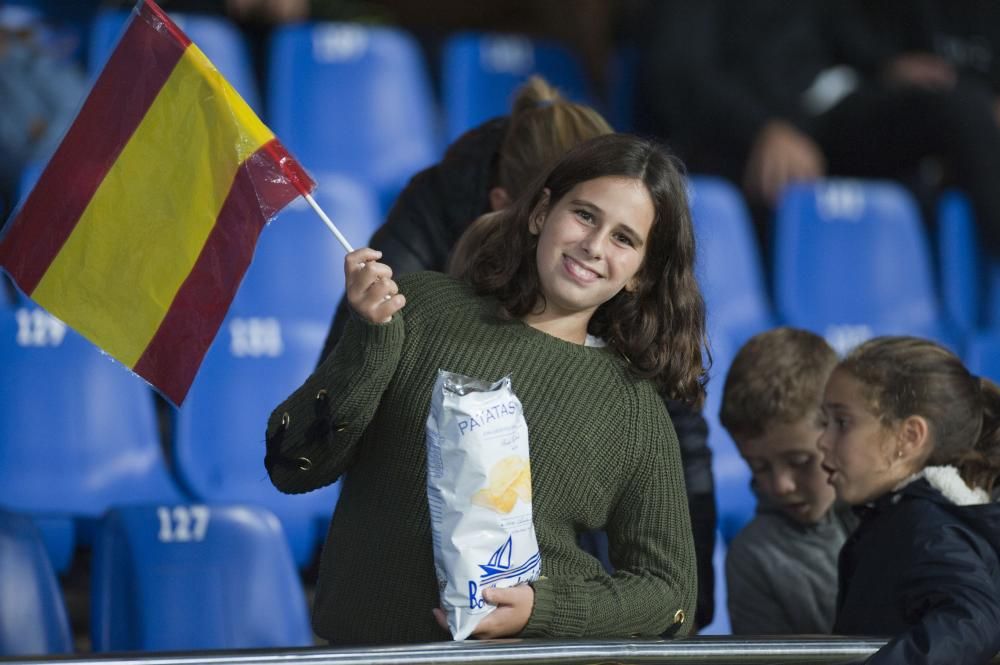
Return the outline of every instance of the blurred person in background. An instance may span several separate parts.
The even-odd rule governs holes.
[[[80,68],[68,59],[47,39],[46,28],[39,14],[27,8],[0,5],[0,99],[4,100],[0,106],[0,224],[4,223],[17,199],[20,180],[25,166],[45,160],[54,149],[71,122],[87,90],[87,82]]]
[[[731,3],[720,0],[667,0],[651,4],[640,60],[640,106],[646,126],[667,137],[691,170],[721,174],[740,184],[759,217],[775,207],[785,185],[832,175],[867,177],[906,177],[929,155],[948,163],[958,184],[968,192],[987,238],[994,247],[1000,246],[1000,135],[991,98],[980,91],[955,85],[955,69],[933,54],[898,50],[889,35],[877,32],[854,3],[842,0],[803,3],[792,0],[757,0],[751,3]]]

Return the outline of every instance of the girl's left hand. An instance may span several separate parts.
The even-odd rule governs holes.
[[[534,601],[534,590],[529,584],[523,584],[510,588],[492,588],[484,589],[482,595],[485,601],[496,606],[495,610],[484,618],[478,625],[471,636],[480,639],[489,639],[516,636],[525,628],[532,613]],[[433,612],[438,622],[445,630],[449,630],[445,613],[437,607]]]

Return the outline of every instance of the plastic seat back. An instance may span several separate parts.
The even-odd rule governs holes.
[[[255,111],[261,112],[260,95],[248,47],[243,36],[237,27],[225,17],[208,14],[170,12],[170,17],[178,26],[205,54],[225,78]],[[132,11],[120,9],[101,9],[95,17],[91,29],[88,59],[88,66],[92,76],[96,76],[103,67],[122,33]]]
[[[727,542],[722,533],[717,533],[715,549],[713,555],[713,564],[715,592],[714,597],[714,614],[712,622],[698,631],[698,635],[730,635],[732,632],[728,609],[727,581],[725,571],[725,561],[728,548]]]
[[[940,273],[941,289],[944,305],[952,321],[960,331],[969,332],[978,325],[983,315],[983,288],[981,284],[985,264],[979,248],[979,239],[969,200],[960,191],[950,190],[942,196],[937,208],[937,242]]]
[[[415,40],[403,31],[388,27],[374,27],[345,23],[306,23],[276,28],[270,44],[268,105],[271,129],[317,178],[328,172],[350,175],[374,187],[385,211],[413,173],[435,162],[440,151],[432,89],[423,57]]]
[[[732,539],[755,514],[757,500],[751,488],[752,476],[748,466],[741,456],[734,442],[719,421],[719,416],[725,379],[737,349],[725,334],[717,334],[712,339],[713,362],[703,414],[708,424],[708,441],[712,454],[712,468],[715,485],[718,525],[723,542],[728,545]]]
[[[448,142],[452,141],[466,131],[491,118],[509,114],[515,91],[533,74],[540,74],[566,97],[577,102],[593,104],[595,99],[582,65],[571,51],[557,43],[533,39],[521,35],[463,32],[452,36],[445,41],[442,56],[442,88]]]
[[[973,374],[991,379],[996,383],[1000,384],[1000,329],[993,329],[974,334],[968,342],[965,351],[965,360],[968,368]]]
[[[617,47],[613,53],[609,64],[608,81],[608,116],[613,128],[620,132],[635,132],[636,120],[636,92],[638,84],[639,49],[633,44],[625,44]]]
[[[51,45],[63,58],[76,62],[83,62],[88,32],[97,3],[74,0],[6,0],[1,4],[9,8],[22,8],[31,13],[31,17],[42,23],[41,36],[47,45]]]
[[[692,176],[689,181],[689,192],[692,217],[697,238],[697,253],[696,272],[705,302],[710,336],[716,331],[723,331],[737,348],[753,335],[774,326],[774,316],[766,289],[760,251],[748,210],[740,192],[724,179],[707,176]]]
[[[330,319],[342,295],[344,286],[344,250],[330,231],[303,199],[298,198],[263,229],[251,264],[241,284],[230,310],[245,316],[256,316]],[[319,182],[313,197],[355,248],[364,245],[381,222],[378,202],[374,193],[362,183],[345,177],[331,176]]]
[[[212,503],[223,502],[252,504],[266,507],[278,516],[288,537],[296,562],[303,567],[311,562],[339,496],[339,483],[310,493],[294,495],[281,494],[269,481],[264,466],[264,436],[269,413],[310,375],[318,358],[328,328],[328,318],[304,320],[262,316],[244,316],[232,310],[207,355],[185,403],[176,413],[174,437],[175,468],[186,488],[199,500]]]
[[[165,505],[128,506],[111,510],[103,520],[94,545],[91,585],[91,640],[95,652],[224,649],[311,646],[312,640],[304,594],[277,518],[260,508],[241,506]]]
[[[786,324],[810,329],[825,336],[832,346],[841,352],[876,334],[916,334],[953,346],[955,339],[935,290],[933,270],[928,242],[915,201],[905,189],[895,183],[857,180],[830,180],[790,186],[785,192],[776,215],[774,241],[775,247],[774,278],[778,315]]]
[[[38,308],[19,307],[0,316],[0,363],[5,377],[0,383],[0,504],[46,520],[74,519],[78,523],[96,520],[110,505],[132,501],[178,501],[181,497],[166,468],[155,414],[153,394],[143,381],[54,318]],[[64,567],[66,553],[52,552],[58,568]]]
[[[65,606],[58,581],[49,559],[41,534],[28,517],[0,509],[0,657],[71,653],[73,648]]]

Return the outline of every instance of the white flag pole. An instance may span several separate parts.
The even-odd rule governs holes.
[[[308,192],[303,192],[304,198],[327,226],[348,253],[354,251],[352,246]]]

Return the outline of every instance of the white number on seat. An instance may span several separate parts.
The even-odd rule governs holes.
[[[162,542],[195,542],[203,540],[207,531],[210,514],[208,507],[195,505],[196,506],[176,506],[172,508],[163,506],[156,508],[160,526],[158,538]]]
[[[60,346],[65,336],[67,326],[56,318],[38,309],[19,308],[15,313],[18,328],[15,342],[21,347],[44,347],[48,346],[55,347]]]
[[[275,318],[235,318],[228,324],[231,337],[230,350],[231,354],[236,357],[276,357],[281,355],[283,351],[283,342],[280,322]]]

